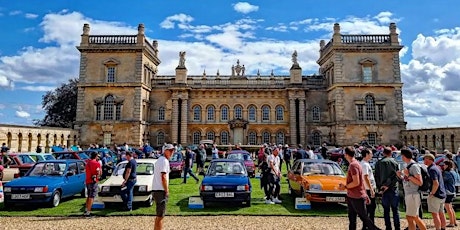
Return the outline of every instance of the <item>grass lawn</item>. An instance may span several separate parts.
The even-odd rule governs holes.
[[[170,179],[170,196],[167,208],[167,215],[269,215],[314,216],[347,216],[347,211],[346,206],[342,205],[321,204],[313,205],[311,210],[296,210],[294,207],[294,199],[287,194],[288,190],[287,182],[285,176],[282,180],[281,190],[282,204],[269,205],[264,203],[263,196],[263,192],[260,188],[259,178],[251,178],[253,188],[252,197],[252,203],[251,207],[244,207],[231,204],[216,204],[204,209],[188,209],[188,198],[191,196],[199,196],[199,186],[191,177],[187,184],[181,184],[182,180],[181,178]],[[0,204],[0,216],[69,216],[82,215],[85,204],[85,198],[80,198],[78,195],[70,199],[63,200],[59,206],[54,208],[44,208],[24,206],[18,206],[8,210],[3,210],[3,204]],[[93,214],[102,216],[123,215],[155,215],[155,207],[140,207],[134,203],[134,208],[132,212],[127,212],[123,211],[115,205],[99,210],[93,210]],[[383,208],[379,204],[376,213],[376,217],[382,217]],[[400,213],[403,219],[405,215],[401,210]],[[457,217],[460,218],[460,212],[457,211]],[[425,214],[426,219],[432,215]]]

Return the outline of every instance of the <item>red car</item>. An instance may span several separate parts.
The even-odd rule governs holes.
[[[170,177],[181,177],[181,174],[185,165],[184,157],[181,152],[177,152],[173,154],[169,160],[170,166]]]
[[[7,155],[7,156],[9,160],[6,164],[9,168],[18,168],[19,170],[19,176],[23,176],[28,172],[30,168],[32,168],[35,163],[35,162],[29,155],[17,153],[11,153]]]
[[[54,152],[52,153],[53,155],[56,159],[73,159],[82,160],[86,161],[90,159],[90,156],[87,154],[90,154],[90,152],[84,151],[70,151],[66,152]]]
[[[232,150],[228,152],[227,153],[227,159],[235,159],[244,161],[244,164],[246,168],[249,177],[255,177],[255,165],[250,153],[248,151],[244,150]]]
[[[344,157],[344,149],[340,148],[335,148],[333,149],[332,149],[327,152],[327,156],[329,157],[329,160],[336,161],[334,162],[340,161],[338,160]]]

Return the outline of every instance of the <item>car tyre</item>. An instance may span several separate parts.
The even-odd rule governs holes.
[[[6,210],[11,208],[12,204],[8,201],[5,200],[3,204],[3,209]]]
[[[60,203],[61,197],[61,193],[57,190],[52,194],[50,203],[51,207],[57,207]]]
[[[251,197],[249,197],[245,202],[243,205],[245,207],[251,207]]]

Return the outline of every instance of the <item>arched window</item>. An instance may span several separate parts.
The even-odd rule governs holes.
[[[104,101],[104,120],[113,120],[114,106],[114,97],[111,95],[107,95]]]
[[[284,111],[283,107],[279,105],[279,106],[276,107],[276,120],[279,121],[283,121],[284,119]]]
[[[319,132],[314,132],[312,135],[312,142],[314,146],[320,146],[321,144],[321,136]]]
[[[163,132],[158,132],[157,139],[157,144],[158,146],[162,146],[165,142],[165,133]]]
[[[270,119],[270,107],[265,105],[265,106],[262,107],[262,121],[269,121]]]
[[[250,133],[249,131],[248,138],[248,144],[251,145],[256,145],[256,133],[252,131]]]
[[[229,116],[228,115],[228,110],[229,110],[228,106],[222,106],[221,109],[221,121],[227,121]]]
[[[278,132],[276,136],[276,140],[277,138],[276,143],[279,144],[284,145],[285,143],[285,136],[283,132]]]
[[[201,139],[201,133],[199,131],[195,131],[194,133],[193,131],[193,138],[192,143],[198,145]]]
[[[196,121],[201,121],[201,107],[197,105],[193,107],[193,120]]]
[[[375,103],[374,97],[370,95],[368,95],[365,97],[366,111],[366,120],[372,120],[372,121],[376,120],[376,116]]]
[[[160,121],[164,121],[165,119],[165,109],[164,107],[160,107],[158,111],[158,120]]]
[[[268,132],[263,132],[262,137],[263,144],[264,143],[270,143],[270,133]]]
[[[319,122],[320,120],[320,108],[317,106],[313,106],[312,111],[312,120],[315,122]]]
[[[251,121],[256,121],[256,107],[254,106],[250,106],[248,109],[248,120]]]
[[[215,133],[213,131],[209,131],[206,136],[207,136],[207,139],[210,140],[215,140]]]
[[[237,119],[242,119],[242,107],[238,105],[236,106],[235,106],[234,111],[235,115],[234,113],[234,118]]]
[[[214,121],[215,119],[215,110],[214,106],[209,106],[207,109],[207,120],[210,121]]]
[[[221,134],[221,144],[224,145],[228,145],[229,143],[229,133],[226,131],[222,131]]]

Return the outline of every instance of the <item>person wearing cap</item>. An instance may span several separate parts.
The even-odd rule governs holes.
[[[137,167],[137,163],[135,159],[133,157],[133,153],[129,151],[127,152],[126,153],[126,160],[128,161],[125,167],[123,175],[124,180],[121,185],[122,189],[120,195],[127,211],[132,211],[133,190],[135,185],[137,181],[137,175],[136,171]],[[124,189],[122,188],[127,187]]]
[[[172,144],[166,144],[164,147],[164,154],[158,158],[155,164],[154,170],[153,189],[153,194],[156,205],[156,216],[154,224],[154,229],[159,230],[163,229],[163,220],[165,215],[166,209],[166,204],[168,200],[169,194],[169,177],[170,169],[169,160],[171,156],[175,149]]]
[[[425,154],[423,159],[428,171],[429,176],[432,181],[430,190],[428,198],[427,197],[428,210],[432,215],[433,221],[436,229],[446,229],[446,221],[444,213],[444,205],[446,196],[446,192],[444,186],[444,184],[441,171],[434,162],[436,157],[430,153],[427,154]]]
[[[84,216],[86,217],[90,217],[91,215],[91,209],[98,190],[98,184],[99,178],[101,175],[102,170],[101,170],[99,162],[97,160],[97,152],[93,151],[90,156],[90,160],[86,162],[85,169],[86,175],[85,182],[87,191],[86,206],[86,211],[84,212]]]

